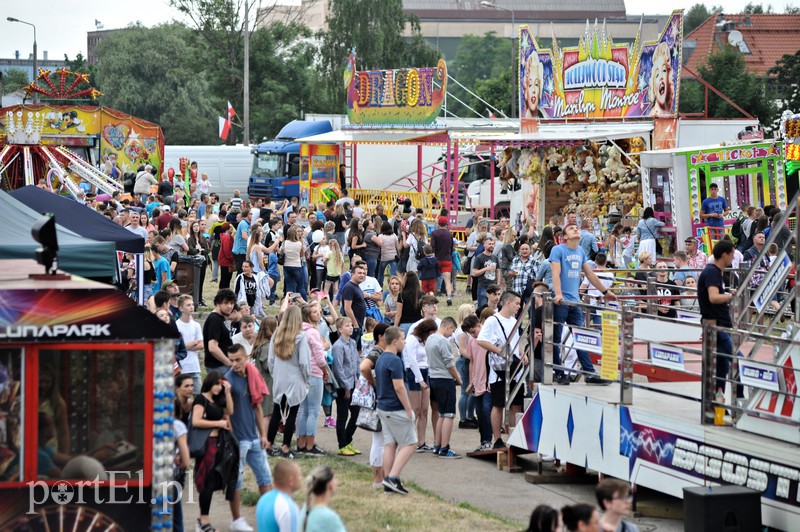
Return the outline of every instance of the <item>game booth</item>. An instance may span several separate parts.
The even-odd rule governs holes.
[[[42,268],[30,259],[0,260],[0,457],[0,531],[67,531],[120,530],[133,531],[170,529],[172,520],[161,487],[173,479],[173,368],[176,332],[113,287],[69,275],[28,276]]]
[[[785,210],[790,198],[797,192],[797,176],[792,183],[786,178],[783,142],[772,140],[747,142],[729,142],[722,145],[641,152],[642,184],[645,205],[653,207],[656,217],[665,223],[664,231],[676,234],[678,243],[691,236],[699,238],[709,255],[714,243],[721,235],[710,234],[706,225],[700,218],[702,202],[709,194],[709,188],[712,183],[719,187],[719,196],[725,198],[731,210],[725,222],[728,231],[745,204],[763,208],[769,204]]]

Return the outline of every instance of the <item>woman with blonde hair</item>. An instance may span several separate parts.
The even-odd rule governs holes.
[[[298,411],[297,435],[297,452],[312,455],[325,455],[323,451],[314,444],[317,430],[317,420],[321,406],[324,387],[324,381],[328,376],[326,356],[323,340],[317,325],[322,317],[322,313],[319,301],[313,299],[308,303],[302,306],[301,311],[303,320],[302,327],[311,354],[310,371],[310,388]]]
[[[343,253],[337,239],[329,240],[330,253],[325,257],[326,273],[325,282],[323,286],[323,291],[330,296],[338,293],[339,283],[344,267]],[[331,288],[333,289],[331,294]]]
[[[318,466],[312,470],[306,481],[307,489],[306,503],[301,510],[300,517],[302,524],[301,530],[308,532],[345,532],[346,528],[338,514],[330,508],[330,502],[336,491],[337,485],[333,470],[327,466]]]
[[[311,353],[303,331],[301,309],[291,304],[286,310],[270,343],[268,362],[268,369],[273,378],[273,386],[272,393],[274,402],[280,406],[280,416],[271,416],[267,437],[269,449],[277,434],[281,419],[284,418],[283,444],[280,450],[280,457],[294,459],[290,446],[300,404],[305,400],[310,388],[310,367]]]
[[[264,253],[267,248],[262,244],[263,230],[262,226],[256,226],[251,231],[251,232],[246,253],[253,265],[253,273],[256,274],[264,271],[265,261],[265,257]]]
[[[405,271],[417,273],[418,267],[417,250],[423,248],[427,243],[427,228],[422,219],[416,218],[411,224],[408,236],[404,240],[402,245],[409,248],[408,260]]]

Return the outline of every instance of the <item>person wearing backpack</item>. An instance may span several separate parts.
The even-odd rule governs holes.
[[[414,220],[411,224],[408,236],[404,239],[403,248],[400,258],[401,264],[405,265],[406,272],[418,273],[418,264],[425,256],[424,251],[424,247],[427,243],[427,229],[424,222],[419,218]]]
[[[755,211],[755,207],[745,204],[740,207],[741,211],[731,228],[731,235],[736,241],[736,246],[739,251],[743,253],[752,246],[753,237],[755,233],[755,224],[753,219],[753,215]]]
[[[513,381],[521,366],[528,363],[527,355],[521,355],[519,331],[515,330],[516,316],[521,306],[521,296],[514,291],[506,291],[501,297],[501,310],[486,320],[478,335],[477,340],[478,345],[487,351],[489,370],[489,381],[492,407],[491,414],[492,436],[494,440],[493,449],[505,448],[507,444],[502,440],[500,430],[506,401],[505,392],[505,377],[508,360],[506,356],[512,359],[510,374]],[[515,426],[516,414],[522,411],[523,399],[523,389],[521,388],[512,400],[509,418],[511,425]],[[508,344],[508,350],[503,349]]]

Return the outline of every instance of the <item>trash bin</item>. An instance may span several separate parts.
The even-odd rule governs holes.
[[[199,305],[200,297],[200,287],[199,282],[201,275],[201,265],[195,256],[183,255],[179,255],[173,281],[178,285],[181,294],[188,294],[192,295],[196,305]]]
[[[711,486],[703,487],[684,488],[684,532],[747,532],[761,530],[761,493],[755,490],[738,486]]]

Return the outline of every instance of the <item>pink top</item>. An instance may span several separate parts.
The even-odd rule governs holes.
[[[302,327],[306,337],[311,353],[310,376],[323,378],[323,369],[327,366],[325,352],[319,331],[314,325],[303,322]]]
[[[467,348],[471,356],[471,366],[472,372],[471,383],[473,386],[473,396],[480,396],[489,391],[488,382],[487,355],[487,350],[483,348],[477,343],[477,339],[469,335]]]

